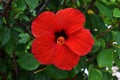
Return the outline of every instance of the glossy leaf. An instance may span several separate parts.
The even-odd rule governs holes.
[[[20,66],[24,69],[29,71],[34,70],[38,68],[40,64],[36,61],[32,54],[26,54],[22,56],[17,60],[17,61]]]
[[[48,75],[55,79],[66,79],[68,76],[68,72],[66,71],[61,70],[51,65],[47,67],[46,71]]]
[[[120,0],[0,0],[0,80],[118,80],[118,78],[117,77],[112,75],[113,71],[111,69],[112,66],[116,66],[120,68],[120,18]],[[31,27],[32,23],[40,12],[41,15],[44,11],[50,11],[56,14],[58,10],[64,9],[66,8],[76,8],[76,9],[81,11],[85,17],[85,22],[83,27],[89,30],[91,33],[94,39],[94,44],[91,51],[86,55],[82,56],[80,56],[80,59],[78,63],[73,69],[69,71],[65,70],[62,70],[56,67],[52,64],[47,64],[38,63],[31,52],[32,47],[33,43],[34,37],[32,34],[32,29]],[[67,29],[68,28],[67,24],[63,24],[63,25],[54,26],[54,24],[56,25],[56,22],[52,25],[55,27],[59,27],[61,26]],[[46,25],[42,23],[49,23],[47,22],[42,22],[36,27],[41,27],[41,25],[43,25],[43,29]],[[41,28],[40,33],[42,32],[44,37],[48,35],[48,34],[44,35],[45,30],[44,32]],[[75,25],[76,21],[74,21],[68,26],[72,26]],[[71,21],[77,18],[77,15],[76,17],[71,17]],[[44,45],[44,50],[48,50],[45,46],[51,46],[49,45]],[[69,22],[69,17],[64,20],[67,22]],[[62,20],[65,17],[64,14],[61,17]],[[40,20],[42,21],[47,20],[42,18]],[[84,39],[84,36],[82,36],[82,37],[78,39]],[[77,37],[74,34],[73,32],[73,37]],[[58,23],[62,23],[60,19]],[[83,42],[81,46],[85,46]],[[68,13],[69,16],[73,14],[69,13]],[[43,52],[42,50],[43,49],[37,51]],[[51,28],[49,28],[49,30],[54,30]],[[54,33],[53,35],[53,39],[55,37]],[[36,44],[35,50],[38,46]],[[52,56],[53,59],[57,57]],[[90,42],[87,39],[86,42]],[[77,14],[75,11],[74,15]],[[47,37],[44,39],[48,39]],[[14,51],[14,55],[13,57],[13,53]],[[57,54],[54,54],[57,56],[58,52]],[[68,38],[66,39],[69,39],[69,35]],[[38,55],[41,54],[40,52]],[[53,21],[52,18],[51,21]],[[43,56],[44,57],[48,55]],[[90,44],[92,43],[87,43]]]
[[[113,57],[113,50],[111,49],[107,49],[100,51],[97,57],[97,61],[99,66],[102,67],[112,67]]]
[[[25,1],[23,0],[17,0],[16,2],[15,11],[20,12],[24,11],[26,7]]]
[[[88,80],[102,80],[103,78],[103,76],[101,71],[96,69],[92,69],[91,71],[90,69]]]

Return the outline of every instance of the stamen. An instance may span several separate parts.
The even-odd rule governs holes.
[[[57,39],[57,43],[60,45],[64,44],[65,40],[66,39],[62,36],[59,36]]]

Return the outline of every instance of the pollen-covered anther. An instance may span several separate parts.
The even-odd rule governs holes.
[[[57,44],[61,45],[65,43],[65,38],[63,36],[59,36],[57,39]]]

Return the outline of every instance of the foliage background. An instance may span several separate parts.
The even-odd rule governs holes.
[[[120,0],[0,0],[0,80],[117,80],[117,78],[112,76],[112,72],[111,67],[114,66],[118,66],[120,69]],[[58,69],[52,65],[47,66],[43,65],[41,65],[36,61],[31,53],[31,43],[34,38],[33,37],[31,33],[31,24],[35,17],[42,12],[46,10],[49,10],[54,12],[67,7],[72,7],[80,9],[85,15],[86,16],[86,20],[85,27],[89,29],[90,29],[91,32],[94,38],[95,42],[94,46],[91,52],[87,55],[83,57],[81,57],[80,61],[76,67],[73,70],[69,71],[63,71]],[[89,74],[87,75],[84,70],[88,70]]]

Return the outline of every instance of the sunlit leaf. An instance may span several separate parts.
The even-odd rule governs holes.
[[[113,11],[113,16],[116,17],[120,17],[120,9],[119,8],[115,8]]]
[[[112,19],[112,10],[111,10],[106,6],[100,3],[101,2],[96,2],[95,5],[100,11],[102,13],[106,16]]]
[[[97,61],[99,66],[102,67],[112,67],[113,57],[113,50],[111,49],[107,49],[100,51],[97,57]]]
[[[89,75],[88,80],[102,80],[103,78],[102,72],[99,70],[95,69],[91,69],[89,73]]]
[[[21,33],[20,35],[19,33],[20,40],[19,38],[19,43],[27,43],[30,39],[30,37],[28,33]]]

